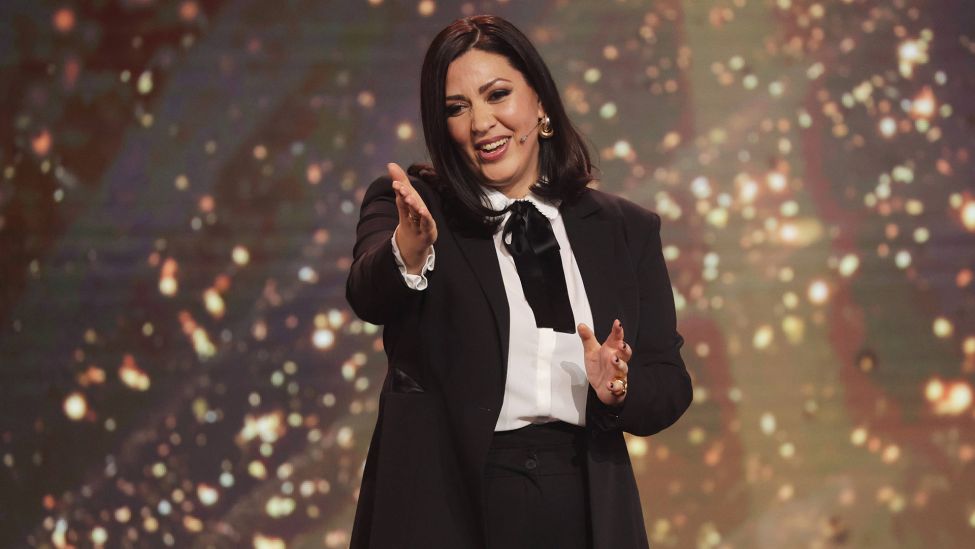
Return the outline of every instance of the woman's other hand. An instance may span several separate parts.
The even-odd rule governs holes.
[[[387,167],[394,191],[396,195],[396,201],[399,217],[399,222],[396,232],[396,242],[409,274],[419,274],[428,254],[438,235],[436,223],[418,192],[412,186],[408,177],[401,167],[394,163],[389,163]]]
[[[603,344],[599,344],[591,328],[584,324],[579,324],[577,328],[584,347],[586,372],[590,384],[594,389],[600,401],[607,405],[613,406],[622,404],[626,395],[628,367],[627,363],[632,356],[632,347],[625,342],[622,325],[617,318],[614,323],[610,334]]]

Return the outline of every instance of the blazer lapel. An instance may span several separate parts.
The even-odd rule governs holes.
[[[504,362],[501,372],[501,385],[503,389],[507,366],[510,322],[507,297],[494,245],[493,238],[470,236],[455,231],[451,231],[463,256],[464,256],[479,282],[482,290],[493,311],[495,324]]]
[[[611,222],[601,213],[602,207],[592,198],[591,193],[587,192],[571,205],[563,205],[561,211],[574,256],[578,263],[595,324],[592,328],[599,342],[603,342],[610,333],[614,319],[619,318],[623,322],[618,283],[611,276],[618,262],[614,257],[615,239]]]

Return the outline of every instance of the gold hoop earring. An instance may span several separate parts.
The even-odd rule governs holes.
[[[542,138],[550,138],[555,134],[554,129],[552,126],[550,118],[546,114],[542,119],[540,123],[539,132],[539,136]]]

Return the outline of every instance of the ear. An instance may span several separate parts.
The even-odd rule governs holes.
[[[537,105],[537,119],[541,120],[545,115],[545,111],[541,101],[539,98]]]

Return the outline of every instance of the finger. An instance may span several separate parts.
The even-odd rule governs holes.
[[[423,215],[426,211],[425,205],[418,195],[414,191],[414,193],[406,197],[405,196],[405,200],[414,213],[418,215]]]
[[[399,224],[402,225],[407,226],[411,225],[410,219],[411,209],[406,198],[397,192],[395,200],[396,200],[396,205],[399,218]],[[394,182],[394,187],[398,183]]]
[[[397,183],[399,190],[397,195],[397,199],[401,199],[403,204],[408,208],[411,213],[417,213],[425,207],[415,190],[409,190],[406,185],[398,181]]]
[[[420,225],[424,232],[429,233],[433,237],[435,237],[436,223],[433,218],[431,212],[425,208],[419,212],[420,220]]]
[[[585,323],[580,323],[577,327],[577,331],[582,341],[583,347],[585,352],[590,352],[597,351],[600,346],[591,329]]]
[[[401,191],[402,187],[400,183],[395,180],[392,184],[394,191],[394,195],[396,203],[397,209],[402,215],[404,209],[409,208],[406,202],[406,198]]]
[[[614,353],[611,358],[611,361],[616,368],[625,375],[628,370],[628,366],[626,361],[622,360],[618,355]]]
[[[402,203],[403,207],[400,212],[400,224],[405,226],[409,230],[416,234],[420,234],[427,244],[433,244],[437,239],[437,228],[436,223],[430,211],[425,205],[419,195],[415,193],[405,197],[397,196],[397,204]]]
[[[417,212],[419,212],[425,209],[425,203],[410,181],[406,173],[396,163],[388,163],[387,168],[390,176],[393,180],[393,186],[397,193],[407,199],[413,209]]]
[[[388,163],[387,168],[390,176],[394,181],[394,188],[405,198],[413,197],[415,201],[420,205],[412,204],[414,209],[418,211],[422,209],[423,201],[419,194],[412,185],[406,172],[396,163]]]
[[[623,341],[623,334],[624,334],[621,321],[615,318],[611,332],[606,342],[615,348],[619,348],[620,345]]]
[[[411,200],[410,205],[412,209],[413,219],[415,219],[415,225],[421,232],[427,232],[434,222],[430,213],[421,203],[418,204],[416,200]]]
[[[614,379],[609,382],[608,385],[609,390],[616,396],[620,396],[625,393],[624,388],[625,386],[622,380],[618,379]]]
[[[617,353],[621,360],[625,362],[629,362],[632,357],[633,351],[632,347],[624,341],[621,344],[620,349]]]
[[[394,195],[398,198],[406,198],[411,194],[412,188],[409,182],[409,180],[397,165],[390,163],[387,167],[390,177],[392,180],[391,185],[394,191]]]
[[[388,163],[387,168],[390,178],[404,185],[410,190],[412,190],[412,186],[406,173],[397,163]]]
[[[393,180],[392,185],[397,200],[401,198],[408,201],[411,196],[417,194],[410,183],[408,178],[404,172],[395,164],[391,163],[387,165],[390,176]]]
[[[410,209],[414,223],[418,227],[423,227],[425,222],[428,225],[433,223],[432,215],[418,196],[415,195],[405,199]]]

